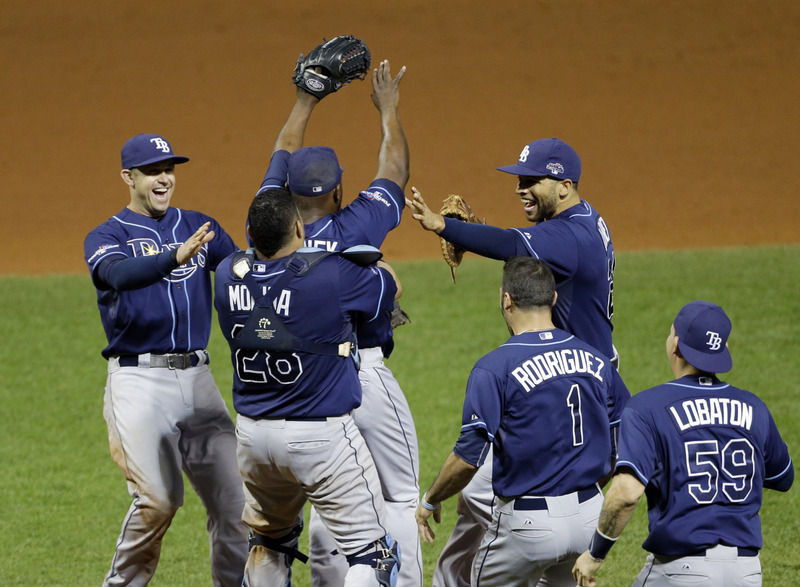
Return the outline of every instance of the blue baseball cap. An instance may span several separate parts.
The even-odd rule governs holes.
[[[732,367],[732,359],[727,346],[727,342],[732,326],[729,318],[721,307],[710,302],[700,300],[696,300],[685,305],[680,311],[674,321],[675,332],[678,337],[678,347],[681,353],[688,363],[702,371],[712,373],[721,373],[729,371]]]
[[[524,176],[549,177],[557,179],[569,179],[576,183],[579,181],[581,173],[581,161],[576,151],[565,142],[557,138],[547,138],[533,141],[523,148],[516,164],[496,168],[499,170],[511,174]]]
[[[287,172],[289,189],[292,193],[304,196],[317,196],[326,194],[335,188],[340,183],[343,170],[340,166],[336,155],[333,149],[323,146],[312,146],[302,148],[292,153],[289,158]]]
[[[175,155],[169,142],[161,136],[156,134],[139,134],[128,140],[123,146],[121,152],[122,169],[131,169],[135,167],[139,167],[165,160],[171,160],[177,164],[184,163],[190,160],[188,157],[180,156]]]

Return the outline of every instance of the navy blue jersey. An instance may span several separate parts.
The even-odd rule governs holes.
[[[233,399],[236,412],[252,418],[315,418],[343,415],[361,404],[361,390],[355,365],[351,358],[302,352],[272,352],[232,348],[233,380]],[[356,320],[369,321],[391,309],[396,288],[393,278],[386,270],[373,266],[361,267],[335,254],[323,259],[303,276],[293,275],[280,292],[272,292],[274,309],[293,336],[321,343],[339,343],[347,340]],[[215,280],[215,304],[223,334],[229,342],[246,321],[253,306],[253,300],[244,282],[231,272],[232,254],[219,265]],[[254,262],[252,272],[265,291],[285,270],[285,259]]]
[[[354,201],[337,212],[305,225],[306,246],[331,251],[341,251],[357,245],[370,245],[379,249],[389,232],[399,225],[405,202],[404,192],[398,185],[388,179],[375,179],[366,190],[360,192]],[[386,357],[390,355],[393,345],[393,333],[390,322],[390,313],[378,319],[358,325],[359,345],[363,348],[381,346]],[[286,183],[289,151],[279,150],[272,155],[270,164],[258,193],[267,189],[285,187]]]
[[[366,244],[379,249],[389,232],[399,225],[405,201],[403,189],[389,179],[375,179],[366,190],[360,192],[354,201],[335,214],[326,216],[312,223],[306,224],[306,246],[318,248],[329,251],[339,251],[352,246]],[[286,183],[288,159],[290,155],[289,151],[279,150],[273,154],[269,167],[258,193],[270,188],[285,187]]]
[[[791,459],[768,408],[756,395],[708,376],[688,376],[635,394],[624,410],[620,429],[618,469],[624,468],[636,475],[646,487],[649,515],[649,535],[643,545],[646,550],[657,554],[676,556],[722,544],[730,546],[761,548],[762,542],[759,513],[764,480],[778,478],[792,471]]]
[[[441,236],[470,250],[489,257],[504,260],[519,256],[532,256],[547,263],[554,273],[558,297],[553,312],[553,321],[556,326],[576,335],[611,358],[615,355],[612,343],[613,289],[615,258],[609,230],[604,220],[585,200],[546,221],[531,226],[504,230],[446,219],[446,227]],[[499,239],[491,230],[513,234],[516,238]]]
[[[493,446],[493,488],[496,495],[509,498],[525,495],[564,495],[590,486],[610,472],[614,448],[613,436],[625,403],[630,395],[618,373],[603,353],[562,329],[517,334],[477,362],[469,377],[462,418],[462,428],[454,452],[469,464],[480,466],[491,442]]]
[[[210,274],[224,257],[237,249],[231,238],[213,218],[199,212],[170,207],[162,218],[144,216],[126,208],[90,232],[84,242],[85,259],[97,290],[97,302],[109,345],[101,352],[104,357],[129,354],[186,352],[205,348],[210,334],[212,300],[211,295]],[[95,273],[98,266],[107,259],[147,256],[178,248],[208,220],[215,237],[193,258],[153,284],[136,289],[118,291],[101,282]]]

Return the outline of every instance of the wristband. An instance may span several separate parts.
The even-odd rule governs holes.
[[[593,560],[598,561],[598,562],[604,560],[608,553],[615,543],[617,539],[615,538],[610,538],[601,533],[599,530],[596,529],[589,546],[589,553]]]
[[[426,492],[421,499],[421,505],[427,510],[431,511],[435,511],[439,509],[441,505],[442,504],[431,505],[427,500],[427,492]]]

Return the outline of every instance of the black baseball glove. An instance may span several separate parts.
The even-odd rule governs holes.
[[[368,47],[359,39],[353,36],[338,36],[324,42],[316,47],[306,56],[301,53],[296,64],[292,80],[295,85],[320,99],[331,93],[335,92],[354,79],[364,79],[369,69],[371,61]]]

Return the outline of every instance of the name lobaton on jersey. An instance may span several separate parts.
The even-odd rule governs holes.
[[[604,360],[583,349],[567,348],[554,351],[549,351],[535,355],[513,370],[512,374],[522,386],[526,392],[532,391],[535,387],[543,382],[558,376],[580,373],[585,373],[593,376],[602,383],[603,379],[601,372],[605,366]]]
[[[681,431],[700,426],[719,425],[739,426],[747,430],[751,429],[753,414],[753,408],[750,404],[734,399],[723,397],[714,397],[710,398],[697,398],[684,401],[678,406],[670,406],[669,410],[676,423]]]

